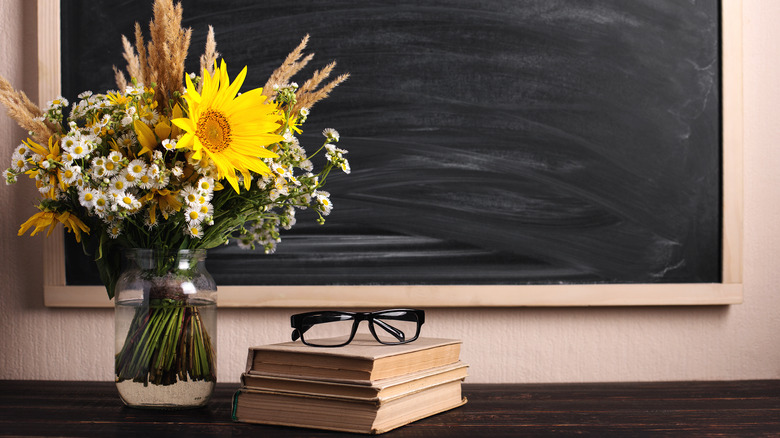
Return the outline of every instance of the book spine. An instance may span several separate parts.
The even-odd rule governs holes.
[[[241,392],[241,388],[234,393],[232,401],[231,419],[235,422],[239,421],[236,414],[238,405],[238,399]]]
[[[248,353],[246,368],[246,372],[248,372],[252,369],[254,361],[255,352],[253,348],[249,348]]]

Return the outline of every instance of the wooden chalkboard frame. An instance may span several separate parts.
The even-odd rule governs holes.
[[[740,1],[722,0],[722,127],[723,131],[722,268],[722,281],[718,283],[651,284],[477,285],[418,286],[399,285],[375,286],[225,286],[219,288],[219,306],[224,307],[305,307],[380,308],[400,305],[419,307],[553,306],[707,305],[720,305],[742,303],[743,178],[742,140],[743,126],[742,65],[742,6]],[[106,298],[104,288],[99,286],[68,286],[65,280],[65,257],[62,230],[58,229],[44,244],[44,303],[51,307],[108,307],[113,304]],[[39,101],[45,102],[60,93],[60,20],[59,1],[38,0],[38,31]]]

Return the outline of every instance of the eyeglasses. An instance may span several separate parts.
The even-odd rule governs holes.
[[[305,345],[320,347],[337,347],[349,344],[353,339],[357,331],[359,323],[364,320],[368,321],[370,332],[377,341],[383,344],[402,344],[412,342],[418,338],[421,326],[424,322],[424,311],[413,309],[391,309],[373,312],[318,311],[291,315],[291,325],[294,329],[292,333],[292,340],[296,341],[299,337]]]

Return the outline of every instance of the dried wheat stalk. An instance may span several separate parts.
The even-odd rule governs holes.
[[[127,38],[123,36],[124,57],[127,62],[127,71],[130,76],[145,85],[156,84],[155,98],[160,109],[169,108],[171,100],[176,92],[182,92],[185,67],[185,62],[191,39],[191,29],[185,29],[181,27],[183,9],[180,2],[174,5],[172,0],[155,0],[153,7],[153,19],[149,22],[150,37],[151,41],[145,42],[140,24],[136,23],[134,36],[135,40],[135,48]],[[127,80],[124,75],[115,68],[115,74],[118,86],[122,89],[127,85]]]
[[[343,74],[319,89],[317,88],[330,74],[337,64],[333,62],[322,69],[314,72],[313,76],[304,83],[296,92],[296,98],[297,102],[292,111],[296,112],[303,108],[310,108],[319,101],[327,97],[334,88],[349,78],[349,74]],[[272,88],[276,85],[283,86],[287,85],[292,76],[297,73],[313,58],[313,54],[309,54],[302,59],[303,50],[308,42],[310,35],[306,35],[301,42],[286,58],[280,67],[273,72],[263,89],[263,94],[271,98],[275,97],[276,91]]]
[[[31,101],[24,92],[15,90],[9,82],[0,75],[0,101],[7,109],[8,115],[22,128],[32,133],[31,138],[38,143],[45,144],[48,142],[48,138],[55,133],[54,129],[42,120],[41,121],[42,110]]]
[[[205,70],[211,75],[213,75],[215,63],[220,54],[216,50],[216,44],[213,27],[209,26],[205,50],[200,59],[200,71],[202,75]]]
[[[345,81],[349,78],[349,74],[342,74],[332,81],[328,83],[318,90],[317,88],[322,81],[328,78],[336,63],[334,61],[321,70],[316,71],[310,79],[306,81],[302,87],[297,90],[296,95],[297,102],[292,112],[296,112],[302,108],[306,108],[311,109],[315,103],[327,97],[332,90],[341,83]]]
[[[309,39],[308,33],[302,40],[300,44],[289,54],[281,65],[271,75],[263,88],[263,94],[271,98],[275,98],[276,92],[273,88],[274,85],[283,86],[313,58],[313,54],[307,55],[304,59],[299,61],[303,50],[306,46]]]

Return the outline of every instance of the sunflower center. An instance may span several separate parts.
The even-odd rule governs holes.
[[[204,146],[211,152],[218,153],[229,147],[231,140],[231,131],[229,121],[222,112],[211,109],[207,109],[200,117],[198,121],[196,135]]]

